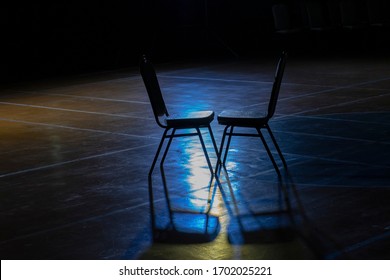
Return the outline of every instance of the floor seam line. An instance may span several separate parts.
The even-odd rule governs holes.
[[[0,121],[4,121],[11,122],[26,124],[31,125],[35,125],[51,127],[68,129],[75,130],[91,132],[99,133],[116,135],[132,137],[140,138],[155,139],[159,139],[161,138],[151,136],[147,136],[131,134],[123,133],[112,132],[108,131],[91,129],[73,127],[60,125],[53,124],[49,124],[37,122],[31,122],[19,120],[9,119],[1,117],[0,116]]]
[[[28,173],[51,168],[63,165],[75,163],[83,161],[101,157],[113,155],[119,153],[125,152],[151,146],[153,145],[154,146],[156,144],[148,144],[146,145],[145,145],[114,151],[96,155],[84,157],[72,160],[65,161],[43,166],[32,168],[27,169],[3,174],[0,175],[0,178],[2,178]]]
[[[327,135],[319,134],[308,133],[300,132],[295,132],[279,130],[272,130],[275,132],[280,133],[291,134],[308,136],[320,138],[327,138],[341,140],[351,141],[362,142],[378,144],[389,145],[390,143],[390,142],[389,142],[374,140],[365,139],[353,138],[338,136]]]
[[[65,225],[57,226],[49,229],[43,230],[28,234],[23,235],[3,241],[0,242],[0,246],[1,245],[18,240],[27,238],[45,233],[54,231],[76,225],[82,223],[88,222],[96,220],[120,213],[130,210],[131,210],[147,205],[149,205],[149,202],[145,202],[140,204],[129,207],[122,209],[116,210],[105,214],[99,215],[93,217],[87,218],[77,221],[68,223]],[[161,199],[155,200],[155,202],[158,202],[164,199],[162,197]]]
[[[288,114],[279,113],[274,119],[284,118],[289,117],[306,118],[311,119],[317,119],[331,121],[350,122],[362,124],[373,124],[390,125],[390,123],[376,122],[372,122],[357,120],[328,117],[325,116],[329,116],[340,115],[340,113],[336,114],[328,114],[311,116],[311,115]],[[377,112],[359,112],[359,114],[365,113],[366,114],[377,114],[382,112],[375,111]],[[382,113],[386,113],[390,113],[390,112],[383,111]],[[349,115],[346,113],[342,113],[342,115]],[[353,114],[355,113],[350,113]]]
[[[61,111],[79,113],[89,114],[106,116],[122,118],[128,118],[150,120],[152,120],[152,118],[142,117],[132,116],[120,114],[113,114],[96,112],[79,110],[68,109],[55,107],[51,107],[38,105],[25,104],[9,102],[4,102],[0,101],[0,104],[7,105],[25,107],[35,108],[40,109],[44,109],[57,111]]]

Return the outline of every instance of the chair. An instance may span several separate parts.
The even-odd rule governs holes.
[[[210,124],[214,118],[214,111],[199,111],[180,114],[170,115],[165,104],[154,67],[146,55],[143,55],[140,62],[140,71],[151,103],[154,116],[158,126],[164,129],[162,137],[153,161],[148,175],[149,193],[151,212],[151,217],[153,229],[155,225],[154,204],[152,182],[152,174],[158,159],[165,140],[168,140],[160,162],[160,167],[163,180],[163,184],[172,223],[171,205],[169,200],[163,165],[173,139],[175,138],[191,136],[198,136],[211,174],[210,183],[214,176],[214,172],[201,132],[200,128],[207,128],[216,154],[218,150]],[[209,196],[209,207],[207,211],[209,211],[211,207],[211,201]],[[175,133],[179,130],[182,130],[186,130],[182,133]],[[194,129],[196,132],[188,132],[188,129]]]
[[[216,169],[218,175],[222,166],[226,169],[226,161],[232,136],[257,137],[259,136],[275,169],[279,177],[281,176],[279,168],[263,135],[261,129],[265,128],[268,132],[283,164],[285,169],[287,170],[287,165],[283,155],[270,128],[268,122],[273,117],[275,110],[283,76],[287,57],[287,53],[283,51],[278,63],[276,73],[268,106],[268,111],[266,114],[262,112],[246,110],[225,110],[220,113],[217,118],[219,124],[225,126],[222,137]],[[257,133],[235,133],[234,130],[237,127],[248,128],[252,128],[256,129]],[[226,136],[228,136],[227,142],[224,155],[223,152]],[[222,155],[224,160],[221,163]]]

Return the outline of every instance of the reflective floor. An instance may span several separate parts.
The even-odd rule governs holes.
[[[225,170],[220,173],[220,185],[211,180],[198,137],[175,138],[165,161],[164,169],[170,204],[168,208],[159,165],[152,177],[156,223],[154,241],[152,237],[148,185],[148,172],[163,131],[156,125],[144,86],[137,69],[133,69],[15,85],[4,88],[0,94],[0,259],[388,259],[390,255],[390,66],[388,57],[379,56],[289,56],[276,113],[269,123],[288,163],[288,170],[278,177],[259,139],[238,137],[232,140]],[[175,62],[155,65],[170,113],[188,110],[214,110],[217,114],[225,108],[266,108],[278,57],[271,55],[254,59],[233,59],[203,62]],[[204,136],[212,163],[217,163],[211,141],[205,129]],[[221,139],[223,128],[214,119],[212,126],[218,145]],[[210,212],[202,215],[209,202],[213,203]]]

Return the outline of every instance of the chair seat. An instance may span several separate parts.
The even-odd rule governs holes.
[[[165,122],[168,127],[177,128],[188,128],[208,126],[213,120],[214,118],[214,112],[212,111],[193,111],[195,112],[191,112],[176,114],[172,114],[165,118]]]
[[[217,118],[219,124],[224,125],[234,126],[249,127],[260,127],[267,123],[268,121],[264,112],[255,111],[231,110],[224,110],[219,114]]]

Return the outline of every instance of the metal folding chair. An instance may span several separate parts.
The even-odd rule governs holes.
[[[268,112],[263,112],[247,110],[224,110],[217,117],[219,125],[225,125],[219,151],[219,157],[216,167],[216,174],[219,174],[221,166],[226,167],[226,163],[232,136],[256,137],[260,138],[273,165],[279,177],[281,176],[280,170],[264,137],[261,131],[263,129],[267,130],[285,169],[287,169],[287,165],[284,157],[279,147],[268,123],[273,116],[274,115],[283,76],[287,57],[287,53],[283,51],[278,63],[272,90],[268,106]],[[255,128],[258,133],[235,133],[234,130],[237,127]],[[224,155],[223,153],[225,140],[228,135],[228,137]]]
[[[164,169],[163,165],[172,142],[174,138],[193,136],[198,136],[211,174],[209,194],[208,207],[205,212],[208,213],[211,207],[212,202],[211,191],[211,183],[215,175],[204,141],[200,128],[207,128],[216,154],[218,156],[218,150],[210,124],[214,118],[214,111],[202,111],[188,112],[170,115],[165,104],[154,67],[147,57],[143,55],[140,62],[140,71],[150,100],[156,122],[164,131],[148,175],[150,205],[151,209],[151,217],[153,229],[155,225],[154,203],[152,181],[152,174],[165,141],[168,140],[160,162],[160,166],[165,195],[170,213],[171,223],[173,220],[171,209],[171,205],[168,194],[168,190],[165,178]],[[177,130],[188,130],[177,134]]]

